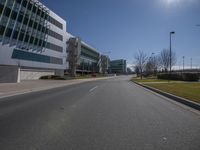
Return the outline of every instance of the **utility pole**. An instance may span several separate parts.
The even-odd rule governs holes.
[[[183,73],[184,71],[184,67],[185,61],[184,63],[185,59],[184,61],[185,57],[184,55],[183,57]]]
[[[192,57],[190,61],[191,61],[191,68],[192,70],[193,66],[192,60],[193,62]]]
[[[171,75],[172,62],[172,56],[171,43],[171,38],[172,34],[176,34],[175,33],[173,30],[171,33],[170,31],[170,73]]]

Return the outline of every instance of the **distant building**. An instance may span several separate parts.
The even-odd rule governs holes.
[[[110,69],[111,73],[120,74],[126,74],[127,71],[126,66],[126,60],[122,59],[118,59],[120,60],[112,60],[110,63]]]
[[[69,38],[68,41],[70,41],[70,39],[79,39],[81,40],[77,40],[78,43],[75,44],[74,51],[77,51],[78,53],[78,59],[76,67],[76,72],[79,73],[90,74],[95,73],[99,73],[100,66],[101,54],[94,48],[87,44],[83,41],[79,38],[76,37],[69,33],[67,33]],[[67,49],[70,46],[68,42]]]
[[[90,73],[99,73],[99,63],[98,65],[100,58],[100,53],[95,50],[97,49],[95,49],[83,42],[81,44],[80,62],[80,63],[77,67],[77,72]]]

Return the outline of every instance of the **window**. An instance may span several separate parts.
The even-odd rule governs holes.
[[[49,35],[61,41],[63,41],[63,36],[49,29],[48,31],[48,35]]]
[[[28,5],[28,10],[31,10],[33,5],[32,3],[31,5],[30,1]]]
[[[60,58],[52,57],[39,54],[33,53],[28,52],[19,50],[18,49],[14,49],[12,56],[13,59],[19,59],[31,61],[40,62],[46,63],[59,64],[63,64],[63,60]]]
[[[16,0],[16,2],[20,4],[22,0]]]
[[[12,29],[7,28],[5,36],[8,37],[10,37],[12,33]]]
[[[47,42],[46,48],[60,52],[64,51],[63,50],[63,48],[57,45]]]
[[[61,29],[63,29],[63,24],[62,24],[58,21],[52,17],[50,16],[49,15],[49,19],[48,19],[50,23],[54,24],[56,26]]]
[[[38,29],[38,31],[41,31],[42,26],[39,24]]]
[[[45,13],[42,11],[41,17],[44,18]]]
[[[34,38],[35,37],[31,37],[30,39],[30,43],[33,44]]]
[[[34,45],[37,45],[38,40],[39,39],[35,38]]]
[[[37,29],[37,24],[38,26],[37,22],[34,22],[34,27],[32,28]]]
[[[41,11],[42,10],[38,9],[37,14],[38,15],[40,15]]]
[[[20,22],[21,24],[23,17],[24,16],[20,14],[18,17],[18,22]]]
[[[11,13],[11,9],[6,7],[5,10],[4,15],[8,17],[9,17],[10,13]]]
[[[0,5],[0,16],[2,14],[3,8],[4,7],[1,3]]]
[[[28,21],[28,18],[26,17],[25,16],[23,24],[26,25],[27,25]]]
[[[3,35],[5,30],[5,27],[4,26],[0,26],[0,35]]]
[[[25,0],[23,0],[22,5],[24,7],[26,7],[27,3],[27,1]]]
[[[39,40],[39,46],[42,46],[42,40]]]
[[[42,27],[42,32],[44,33],[46,29],[45,27]]]
[[[32,19],[31,21],[30,19],[29,24],[29,25],[27,26],[32,27],[33,23]]]
[[[18,33],[18,31],[14,31],[13,39],[17,39],[19,31]]]
[[[13,11],[11,17],[13,20],[16,20],[17,16],[17,13]]]
[[[25,40],[25,42],[28,42],[30,36],[28,35],[26,35]]]
[[[20,33],[19,40],[19,41],[23,41],[24,33]]]
[[[33,13],[37,13],[36,12],[37,7],[35,6],[33,6],[33,11],[32,9]]]

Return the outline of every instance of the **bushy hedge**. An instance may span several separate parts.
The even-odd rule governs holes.
[[[57,80],[64,80],[66,79],[60,76],[54,75],[46,75],[48,76],[44,76],[40,77],[40,79],[44,79]]]
[[[185,73],[183,74],[182,75],[183,81],[199,81],[200,78],[199,74],[195,73]]]
[[[173,74],[165,73],[161,73],[163,74],[158,74],[157,77],[158,79],[173,80],[188,81],[199,81],[200,78],[198,73],[171,73]]]

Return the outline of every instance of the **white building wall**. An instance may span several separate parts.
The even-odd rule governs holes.
[[[48,36],[47,42],[57,45],[63,48],[63,51],[61,52],[45,48],[44,51],[40,52],[29,50],[29,52],[36,53],[42,55],[54,57],[62,59],[63,64],[59,64],[45,63],[33,61],[24,60],[16,59],[12,59],[13,50],[15,49],[15,46],[11,47],[7,44],[8,45],[2,45],[2,43],[0,43],[0,67],[1,65],[14,66],[18,66],[23,67],[30,68],[29,72],[25,71],[21,72],[21,79],[33,79],[38,78],[39,75],[45,75],[45,73],[49,74],[49,72],[40,72],[36,73],[35,69],[31,72],[31,68],[37,68],[43,70],[52,70],[54,71],[50,73],[53,74],[59,70],[63,70],[63,71],[68,67],[68,63],[66,61],[67,54],[66,53],[66,42],[68,38],[66,32],[66,21],[50,10],[49,13],[50,16],[55,19],[63,25],[63,29],[61,29],[58,27],[49,22],[48,21],[48,26],[49,24],[51,30],[63,36],[63,41],[61,41],[49,35]],[[38,0],[33,0],[36,1]]]

